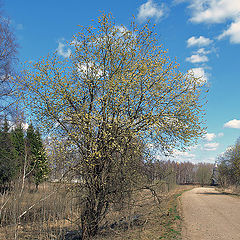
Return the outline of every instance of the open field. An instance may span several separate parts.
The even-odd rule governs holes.
[[[179,205],[179,197],[185,191],[193,188],[193,186],[178,186],[173,190],[168,193],[162,195],[162,200],[161,204],[156,203],[149,192],[146,191],[141,193],[139,197],[139,203],[141,202],[140,199],[144,199],[142,203],[137,205],[134,209],[135,214],[139,214],[141,216],[142,224],[139,226],[135,226],[127,230],[121,229],[116,230],[109,232],[105,235],[96,237],[96,240],[125,239],[141,239],[145,240],[162,239],[181,239],[181,219]]]
[[[39,239],[43,240],[54,239],[73,239],[79,228],[79,220],[78,218],[80,209],[73,191],[69,191],[69,185],[51,184],[42,184],[37,193],[30,189],[24,191],[21,196],[16,193],[2,195],[1,200],[1,224],[0,239],[12,240],[17,239],[21,240],[26,239]],[[193,188],[191,186],[177,186],[169,192],[163,192],[162,189],[156,189],[157,196],[155,196],[147,189],[138,192],[123,206],[113,206],[106,218],[102,223],[99,234],[95,238],[96,240],[113,239],[180,239],[181,227],[180,213],[178,207],[178,198],[183,191]]]
[[[48,183],[40,185],[38,193],[33,190],[35,189],[25,189],[21,195],[21,197],[19,191],[2,195],[1,200],[2,209],[1,210],[1,224],[0,239],[34,239],[45,239],[58,239],[69,229],[74,229],[73,225],[71,221],[78,213],[78,208],[75,200],[72,198],[73,194],[68,189],[68,185],[50,184]]]

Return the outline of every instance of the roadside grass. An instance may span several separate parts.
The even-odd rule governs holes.
[[[164,226],[164,230],[163,235],[158,239],[180,239],[181,235],[181,219],[179,211],[178,200],[178,199],[181,195],[181,193],[177,193],[172,196],[169,202],[169,207],[167,216],[163,219],[162,225]]]
[[[240,196],[240,186],[229,186],[224,188],[224,187],[217,186],[219,187],[215,187],[215,191],[216,190],[221,193],[225,195],[229,195],[230,196],[239,198]]]
[[[49,183],[40,184],[38,192],[34,191],[30,188],[26,187],[22,192],[18,185],[14,186],[14,191],[0,195],[0,240],[8,240],[19,239],[17,240],[50,239],[58,239],[68,230],[77,227],[70,223],[78,213],[78,206],[68,190],[68,186],[63,184],[61,185]]]
[[[79,206],[73,197],[72,193],[68,191],[68,185],[62,185],[58,191],[54,192],[57,184],[46,183],[40,187],[38,192],[30,192],[25,190],[22,195],[18,198],[19,192],[15,192],[10,195],[1,195],[1,204],[0,240],[11,240],[15,239],[22,240],[31,240],[35,239],[48,240],[53,240],[68,239],[63,237],[68,232],[76,232],[79,228],[77,222],[80,212]],[[153,195],[152,192],[146,189],[137,192],[122,206],[114,205],[102,224],[100,232],[94,239],[97,240],[118,240],[122,239],[137,240],[177,239],[181,240],[181,232],[182,224],[180,203],[179,198],[183,192],[192,189],[194,186],[171,186],[170,192],[162,186],[154,189],[159,198]],[[41,202],[40,199],[52,193],[51,197]],[[22,214],[26,209],[29,209],[20,219],[18,219],[19,214]],[[29,210],[34,203],[37,204]]]
[[[110,240],[114,239],[119,240],[123,240],[127,239],[132,240],[152,240],[163,239],[167,240],[176,239],[181,240],[182,222],[181,212],[181,208],[179,198],[183,192],[190,190],[196,186],[186,186],[177,186],[173,189],[167,193],[162,193],[161,198],[161,204],[158,204],[152,197],[150,193],[145,191],[141,193],[138,197],[138,202],[141,198],[144,203],[143,207],[135,207],[133,213],[141,216],[141,220],[142,224],[138,226],[133,226],[128,228],[120,229],[112,229],[107,232],[103,232],[93,239],[98,240]]]
[[[180,240],[182,239],[181,235],[182,231],[182,216],[180,199],[179,199],[184,192],[190,190],[195,187],[193,186],[178,186],[178,188],[174,191],[172,195],[169,199],[169,203],[168,212],[167,216],[163,219],[162,224],[164,227],[163,235],[158,239],[176,239]]]

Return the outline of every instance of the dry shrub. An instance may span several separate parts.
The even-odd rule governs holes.
[[[12,239],[27,240],[31,240],[35,239],[44,240],[60,240],[65,238],[67,232],[80,231],[79,227],[80,223],[79,219],[81,206],[78,200],[79,191],[77,191],[79,185],[75,184],[46,183],[39,186],[37,193],[33,188],[27,186],[21,194],[21,185],[15,184],[13,191],[1,195],[0,199],[1,201],[1,223],[0,240],[14,240]],[[146,188],[136,190],[122,201],[120,205],[114,204],[112,205],[108,214],[101,223],[99,234],[94,238],[99,240],[108,239],[154,239],[163,235],[165,230],[164,225],[167,220],[170,207],[169,200],[173,194],[175,194],[174,186],[162,181],[159,181]]]
[[[0,208],[0,225],[1,223],[0,239],[34,239],[46,239],[60,239],[60,236],[70,229],[76,228],[75,221],[79,214],[79,210],[77,202],[73,197],[73,192],[69,190],[69,185],[65,184],[60,184],[47,183],[40,185],[38,192],[28,186],[21,191],[21,185],[16,183],[11,191],[0,195],[0,199],[1,203]]]
[[[101,232],[93,239],[100,240],[109,240],[114,239],[118,240],[123,239],[158,239],[165,234],[168,230],[165,226],[170,217],[169,212],[172,207],[172,201],[173,197],[179,192],[186,188],[190,188],[190,186],[182,186],[170,185],[165,182],[158,181],[149,188],[142,189],[136,190],[130,199],[126,200],[124,206],[120,209],[112,208],[110,212],[106,217]],[[178,226],[172,226],[172,222],[171,225],[174,230]],[[173,224],[177,225],[175,222]]]

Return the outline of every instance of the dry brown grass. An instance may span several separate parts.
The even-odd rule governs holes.
[[[238,186],[232,185],[227,187],[223,188],[225,187],[219,187],[221,186],[214,188],[218,191],[223,193],[227,195],[230,195],[234,197],[240,197],[240,186]]]
[[[49,183],[45,183],[40,186],[37,192],[32,188],[27,187],[20,195],[20,189],[17,183],[14,187],[14,191],[1,195],[1,213],[0,218],[1,222],[0,237],[1,240],[7,239],[11,240],[16,239],[60,239],[61,235],[68,230],[76,228],[76,225],[72,223],[78,214],[79,209],[76,200],[74,200],[73,195],[68,189],[67,185],[63,185]]]
[[[63,239],[64,234],[69,231],[78,230],[78,223],[77,219],[80,214],[80,209],[75,198],[74,192],[69,191],[69,185],[65,184],[59,184],[45,183],[40,186],[37,192],[32,189],[27,187],[20,196],[20,189],[16,184],[15,191],[1,196],[0,200],[1,218],[0,240],[11,240],[16,239],[23,240],[31,240],[35,239],[44,240],[55,240]],[[124,206],[120,206],[116,203],[111,210],[103,222],[99,235],[94,238],[97,240],[142,239],[146,240],[161,239],[180,239],[180,222],[179,212],[177,208],[177,196],[185,190],[191,188],[191,186],[177,186],[169,192],[166,191],[166,186],[161,185],[160,187],[156,186],[154,189],[160,198],[158,199],[154,196],[150,190],[146,189],[140,191],[136,191],[132,197],[125,202]]]
[[[124,209],[117,213],[113,211],[107,217],[107,221],[112,222],[116,221],[116,219],[120,219],[124,216],[129,216],[140,215],[140,224],[134,225],[128,228],[124,228],[110,229],[104,231],[94,239],[99,240],[121,240],[126,239],[137,240],[142,239],[140,240],[171,239],[181,239],[181,222],[180,211],[178,201],[178,197],[185,191],[193,188],[193,186],[177,186],[169,192],[165,193],[159,191],[158,193],[161,198],[161,204],[158,203],[150,191],[146,190],[141,191],[136,194],[134,204],[130,205],[129,209]]]

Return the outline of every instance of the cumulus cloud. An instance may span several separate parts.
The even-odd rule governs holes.
[[[190,19],[192,22],[201,23],[222,23],[226,21],[228,19],[233,19],[239,15],[240,11],[240,1],[238,0],[190,0],[191,3],[189,7],[192,11],[192,18]]]
[[[198,54],[205,55],[210,53],[212,51],[208,50],[205,50],[205,48],[201,48],[199,49],[193,53]]]
[[[230,39],[230,41],[231,43],[240,44],[240,17],[239,19],[232,23],[231,23],[230,27],[226,30],[220,35],[218,37],[219,40],[223,38],[228,36]],[[240,1],[239,2],[240,4]]]
[[[192,17],[191,15],[190,21],[197,23],[224,23],[227,21],[231,21],[230,25],[229,25],[228,29],[224,30],[218,37],[219,40],[225,37],[229,37],[231,43],[240,44],[240,2],[239,0],[184,0],[190,3],[188,8],[191,10]]]
[[[206,83],[208,80],[207,76],[204,69],[200,67],[201,68],[193,68],[188,71],[188,73],[192,73],[195,78],[199,78],[198,82],[199,81],[202,83]]]
[[[240,120],[234,119],[232,120],[231,120],[224,124],[224,127],[227,128],[231,128],[240,129]]]
[[[214,133],[208,133],[204,135],[203,139],[204,139],[208,141],[212,141],[215,137],[216,139],[216,134]]]
[[[192,55],[191,57],[187,57],[186,60],[187,61],[193,63],[197,63],[206,62],[208,61],[208,57],[203,55],[202,56],[197,54]]]
[[[213,41],[210,39],[203,36],[201,36],[197,38],[194,36],[193,36],[187,40],[187,47],[191,47],[196,46],[200,47],[202,46],[206,46],[212,43]]]
[[[216,151],[219,145],[219,143],[215,142],[211,142],[213,143],[208,143],[204,144],[204,150],[207,151]]]
[[[71,53],[71,49],[66,47],[67,46],[63,43],[64,39],[63,39],[59,41],[58,42],[58,46],[56,50],[59,55],[64,57],[66,58],[70,57]]]
[[[223,137],[224,135],[225,134],[221,132],[217,134],[213,133],[208,133],[203,136],[203,139],[209,142],[213,140],[217,137]]]
[[[191,158],[195,158],[197,156],[194,154],[189,152],[185,152],[178,150],[175,149],[173,152],[173,155],[177,157]]]
[[[140,22],[143,22],[150,18],[156,18],[154,19],[158,20],[162,17],[163,17],[166,12],[166,8],[163,3],[160,6],[156,4],[153,0],[148,0],[147,2],[143,4],[139,7],[139,11],[137,17]]]

